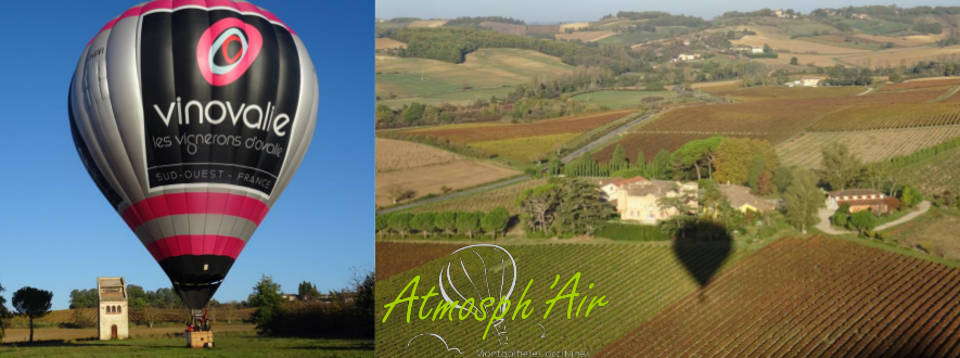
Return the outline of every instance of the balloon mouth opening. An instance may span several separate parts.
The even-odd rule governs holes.
[[[235,260],[227,256],[207,255],[181,255],[183,256],[169,257],[159,262],[161,266],[170,279],[174,289],[181,298],[185,306],[191,309],[204,309],[218,288]]]

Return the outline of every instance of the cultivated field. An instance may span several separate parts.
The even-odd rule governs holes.
[[[624,108],[634,108],[643,105],[658,102],[676,97],[676,93],[671,91],[647,91],[625,90],[599,90],[578,95],[571,98],[578,101],[593,105],[600,105],[615,109]]]
[[[802,38],[791,39],[789,35],[784,34],[773,28],[762,26],[747,26],[746,28],[757,33],[754,35],[748,35],[738,40],[730,41],[735,45],[745,45],[753,47],[762,47],[766,44],[770,45],[774,50],[800,54],[806,53],[809,54],[835,55],[868,52],[867,50],[854,49],[846,47],[827,45],[827,44],[803,40]],[[781,53],[780,57],[786,56],[789,58],[792,54]]]
[[[185,338],[181,336],[160,336],[136,338],[118,341],[80,340],[63,340],[40,342],[33,346],[21,344],[0,344],[0,356],[7,357],[190,357],[317,357],[374,357],[373,342],[366,340],[349,340],[260,337],[251,332],[234,332],[216,331],[215,336],[216,349],[206,350],[184,348]]]
[[[555,35],[555,38],[559,40],[575,41],[588,42],[593,42],[598,41],[603,39],[617,34],[616,32],[610,31],[577,31],[570,33],[559,33]]]
[[[534,51],[514,49],[481,49],[467,55],[465,62],[458,64],[419,58],[404,58],[382,55],[376,56],[376,94],[382,99],[376,103],[397,107],[413,102],[432,104],[448,103],[459,104],[469,104],[478,99],[489,100],[491,96],[503,97],[513,90],[514,86],[527,83],[534,77],[558,75],[571,72],[574,68],[563,63],[557,58]]]
[[[607,348],[598,356],[611,357],[636,356],[857,356],[950,357],[960,353],[960,271],[943,265],[831,238],[814,237],[805,239],[783,239],[744,259],[733,268],[720,274],[706,290],[705,299],[696,295],[689,295]]]
[[[453,153],[437,149],[426,145],[404,141],[381,138],[375,138],[375,167],[377,172],[385,172],[408,169],[443,164],[448,164],[456,161],[463,160],[463,158]]]
[[[915,186],[927,195],[939,194],[946,190],[950,190],[955,193],[960,192],[960,164],[960,148],[954,148],[934,155],[921,161],[896,168],[893,174],[897,181]]]
[[[380,51],[378,50],[383,50],[401,48],[406,48],[406,44],[402,42],[388,38],[375,38],[375,50]]]
[[[673,150],[690,140],[719,135],[765,139],[776,145],[789,139],[801,140],[804,145],[823,139],[840,138],[841,134],[801,134],[807,131],[844,131],[886,128],[902,129],[960,124],[960,105],[950,102],[956,95],[936,104],[924,103],[940,99],[951,87],[943,86],[935,88],[920,88],[911,90],[879,92],[861,96],[855,95],[859,88],[853,87],[797,88],[773,87],[758,87],[738,89],[719,87],[704,90],[715,96],[728,96],[736,99],[739,103],[692,105],[679,107],[663,112],[615,142],[595,153],[594,157],[602,161],[608,160],[617,143],[622,144],[631,158],[641,149],[648,160],[660,149]],[[910,148],[917,148],[939,143],[925,140],[917,144],[900,142],[904,146],[887,149],[881,157],[903,153]],[[936,129],[931,138],[949,138],[957,134],[954,130]],[[786,152],[802,151],[801,146],[794,146]],[[861,137],[851,134],[851,138],[860,141]],[[918,131],[904,131],[905,134],[913,134]]]
[[[428,262],[447,255],[461,247],[462,245],[441,243],[416,243],[418,244],[381,241],[376,242],[376,251],[384,253],[380,255],[376,255],[376,277],[378,281],[387,279],[395,275],[420,266]]]
[[[393,204],[393,192],[411,190],[415,192],[415,197],[443,193],[445,188],[453,190],[469,187],[519,174],[520,172],[493,164],[466,158],[438,149],[416,143],[378,138],[376,138],[376,161],[377,167],[375,193],[377,207]]]
[[[448,125],[402,130],[391,132],[412,135],[419,135],[440,138],[458,144],[464,144],[490,155],[506,159],[513,163],[526,163],[538,159],[559,148],[566,142],[581,134],[605,125],[637,111],[637,108],[604,112],[589,113],[581,115],[534,121],[530,123],[511,124],[507,123],[481,123]]]
[[[839,61],[844,63],[867,67],[895,67],[903,64],[908,66],[920,61],[926,61],[946,59],[950,59],[954,61],[960,56],[960,46],[940,47],[932,47],[920,46],[922,47],[901,48],[897,48],[886,50],[863,53],[841,57]]]
[[[947,125],[943,126],[899,129],[888,129],[836,132],[806,132],[797,137],[784,141],[776,146],[777,153],[783,163],[787,165],[809,168],[820,168],[822,159],[820,148],[831,142],[844,143],[849,147],[850,151],[866,162],[873,162],[912,153],[917,150],[937,144],[949,139],[960,137],[960,125]]]
[[[532,299],[533,315],[526,319],[506,320],[505,325],[510,349],[586,351],[593,354],[672,304],[677,299],[697,292],[699,286],[672,252],[670,246],[663,243],[639,244],[557,243],[559,244],[504,245],[516,261],[518,281],[510,300],[519,300],[529,279],[534,280],[524,299]],[[435,321],[417,319],[419,301],[414,308],[411,323],[404,322],[406,306],[402,305],[392,312],[386,323],[380,323],[385,313],[384,304],[394,300],[412,278],[419,274],[422,279],[416,293],[423,294],[437,284],[437,275],[447,262],[442,258],[378,282],[376,293],[378,319],[376,341],[379,355],[407,357],[429,357],[442,355],[446,350],[438,340],[420,338],[407,345],[414,336],[426,332],[439,333],[449,347],[455,347],[468,354],[474,354],[477,349],[492,350],[502,349],[495,336],[481,339],[486,323],[471,319],[452,322],[442,319]],[[594,309],[589,317],[566,319],[567,301],[560,301],[547,319],[543,318],[546,300],[555,296],[560,287],[576,272],[582,272],[578,292],[588,295],[606,295],[610,303],[605,307]],[[697,270],[718,253],[715,247],[703,246],[699,258],[690,258],[691,265]],[[392,251],[378,250],[378,256],[414,252],[420,244],[398,244],[414,246],[408,249],[396,247]],[[741,251],[735,251],[724,265],[729,265],[743,255]],[[496,288],[502,279],[491,274],[489,284]],[[468,272],[478,272],[472,261],[465,260]],[[560,285],[553,289],[548,288],[559,274]],[[426,308],[434,308],[438,301],[435,295]],[[476,296],[472,289],[464,294]],[[497,265],[491,269],[500,270]]]
[[[520,214],[522,210],[518,204],[517,199],[524,190],[545,184],[547,179],[533,179],[488,191],[457,198],[435,202],[415,207],[405,211],[414,213],[421,212],[462,211],[488,211],[498,207],[504,207],[512,214],[516,215]]]
[[[899,83],[887,84],[880,88],[881,91],[894,91],[927,88],[935,88],[960,85],[960,78],[952,77],[937,77],[935,78],[922,78],[909,80]]]
[[[417,20],[410,23],[409,27],[414,28],[422,27],[427,28],[440,27],[446,24],[447,20]]]

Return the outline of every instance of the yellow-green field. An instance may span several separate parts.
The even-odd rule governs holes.
[[[383,55],[376,55],[376,94],[382,99],[377,102],[393,107],[398,107],[408,103],[417,102],[429,104],[451,103],[456,104],[468,104],[478,99],[489,100],[491,96],[503,97],[514,89],[516,85],[527,83],[539,76],[553,76],[572,72],[574,68],[561,62],[558,58],[534,51],[517,49],[491,49],[487,48],[468,54],[464,63],[456,64],[434,60],[418,58],[405,58]]]
[[[676,93],[669,91],[645,91],[623,90],[603,90],[580,94],[571,98],[588,104],[605,106],[613,109],[638,107],[645,104],[653,103],[676,97]]]
[[[528,137],[515,138],[499,140],[483,141],[471,143],[470,146],[484,151],[490,153],[494,153],[503,158],[518,162],[526,162],[533,161],[541,157],[545,153],[549,153],[561,148],[562,144],[578,136],[580,134],[575,132],[573,133],[565,133]]]
[[[342,357],[346,358],[359,357],[374,357],[373,342],[366,340],[346,340],[260,337],[251,332],[215,332],[214,340],[217,348],[204,350],[185,348],[185,339],[182,335],[176,336],[154,336],[115,341],[83,340],[59,340],[39,342],[32,345],[6,343],[0,346],[0,356],[5,357]]]
[[[486,339],[482,338],[487,323],[475,321],[472,316],[460,322],[455,311],[452,323],[444,319],[418,319],[419,300],[413,308],[411,322],[406,323],[407,305],[399,305],[383,323],[386,312],[384,305],[396,299],[413,277],[419,275],[423,278],[416,292],[423,296],[436,284],[438,272],[447,265],[447,255],[379,282],[376,292],[377,311],[376,342],[378,355],[393,357],[439,357],[451,354],[440,341],[432,337],[412,338],[422,333],[434,333],[442,336],[448,347],[455,347],[474,357],[479,349],[487,351],[502,349],[531,351],[559,350],[589,352],[590,356],[657,314],[684,296],[696,294],[700,286],[672,251],[670,243],[597,243],[591,242],[520,245],[503,244],[516,261],[517,282],[510,300],[518,303],[529,280],[533,280],[524,300],[530,299],[533,312],[527,319],[511,318],[515,308],[510,309],[503,333],[509,345],[501,346],[493,329]],[[561,300],[545,319],[547,300],[556,296],[562,286],[578,272],[581,276],[577,291],[581,294],[572,301]],[[722,249],[704,245],[696,258],[688,262],[696,270],[714,265],[707,263],[723,257]],[[470,297],[486,295],[482,266],[476,272],[475,260],[466,262],[465,271],[478,273],[475,280],[480,287],[474,291],[467,283],[464,293]],[[597,297],[604,294],[609,302],[605,307],[594,308],[588,317],[584,317],[587,305],[575,316],[580,299]],[[391,255],[417,255],[421,244],[409,243],[378,254]],[[746,249],[733,249],[723,265],[727,267],[744,256]],[[488,281],[496,295],[501,280],[501,275],[493,274]],[[435,307],[442,298],[434,296],[424,310]],[[499,265],[487,266],[495,273],[505,270]],[[554,288],[550,288],[555,279],[559,282]],[[486,262],[500,262],[487,257]],[[567,318],[568,306],[571,317]]]

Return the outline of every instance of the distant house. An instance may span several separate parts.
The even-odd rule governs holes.
[[[870,16],[868,14],[862,13],[851,14],[851,18],[859,20],[869,20],[870,18]]]
[[[816,77],[806,77],[790,82],[786,83],[786,87],[818,87],[820,83],[823,79]]]
[[[281,293],[282,298],[288,301],[293,302],[299,300],[299,295],[295,294],[291,294]]]
[[[744,213],[751,211],[761,213],[773,211],[776,207],[776,203],[774,200],[766,199],[755,195],[750,192],[751,188],[742,185],[722,184],[718,184],[718,189],[728,200],[730,206]]]
[[[850,212],[853,213],[864,210],[869,210],[876,214],[884,214],[888,212],[896,205],[896,198],[889,198],[884,194],[878,191],[871,189],[848,189],[829,193],[826,202],[827,208],[833,211],[837,210],[841,204],[848,204],[850,208]]]
[[[730,51],[733,52],[737,52],[741,53],[746,52],[750,52],[752,49],[752,47],[748,46],[744,46],[740,45],[742,46],[735,46],[730,48]]]
[[[763,54],[764,52],[764,48],[762,47],[752,47],[750,51],[751,51],[752,54]]]
[[[686,205],[690,208],[691,212],[696,212],[698,187],[696,183],[682,183],[673,181],[657,180],[648,180],[641,177],[634,177],[619,183],[609,182],[604,184],[601,188],[607,194],[608,200],[616,202],[617,210],[623,220],[629,220],[638,221],[645,224],[655,224],[659,221],[670,219],[680,214],[675,208],[660,207],[660,199],[666,197],[681,197]]]
[[[701,58],[701,55],[698,53],[691,54],[681,53],[671,60],[671,62],[681,62],[697,60]]]

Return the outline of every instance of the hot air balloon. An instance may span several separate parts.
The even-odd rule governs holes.
[[[99,189],[163,269],[186,306],[192,309],[196,319],[202,312],[255,230],[290,181],[308,148],[314,129],[318,105],[316,73],[303,43],[289,27],[271,13],[248,2],[221,0],[158,0],[137,5],[107,23],[83,49],[70,85],[68,103],[71,132],[80,158]]]

